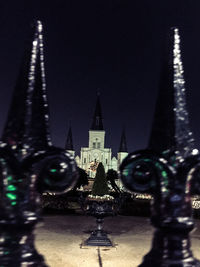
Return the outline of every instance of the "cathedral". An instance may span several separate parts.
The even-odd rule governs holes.
[[[125,132],[123,129],[122,133],[118,152],[116,157],[112,156],[112,152],[111,148],[105,148],[105,135],[106,133],[103,126],[103,121],[101,108],[100,97],[98,93],[97,98],[96,105],[93,117],[91,126],[89,130],[89,136],[88,147],[81,147],[80,155],[75,155],[73,144],[72,133],[71,126],[69,129],[66,142],[65,149],[72,154],[75,158],[77,165],[81,168],[85,170],[88,174],[91,179],[95,177],[97,167],[100,161],[104,166],[106,173],[110,169],[116,170],[118,173],[119,167],[124,158],[128,155],[126,141]]]

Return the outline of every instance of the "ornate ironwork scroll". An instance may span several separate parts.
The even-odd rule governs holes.
[[[44,259],[37,251],[34,245],[34,236],[33,231],[37,223],[40,219],[40,193],[46,190],[56,192],[63,192],[68,190],[73,187],[77,180],[77,174],[76,165],[72,157],[65,150],[53,146],[51,142],[49,131],[49,117],[46,90],[44,63],[43,44],[43,29],[41,21],[36,21],[34,29],[33,40],[28,44],[21,69],[15,89],[7,120],[0,145],[0,173],[1,175],[0,184],[0,265],[4,267],[37,266],[37,267],[46,266]]]
[[[153,194],[151,221],[156,230],[155,231],[151,250],[144,258],[140,267],[154,266],[155,267],[195,267],[200,266],[200,262],[194,258],[190,246],[190,241],[189,234],[194,227],[194,223],[192,218],[191,195],[195,191],[199,193],[200,174],[200,159],[198,151],[195,147],[192,133],[190,129],[185,97],[185,84],[183,74],[183,68],[180,50],[180,39],[177,27],[171,30],[170,46],[170,50],[167,57],[164,58],[164,62],[155,114],[149,145],[149,149],[129,154],[123,162],[121,166],[121,178],[126,187],[130,190],[136,192],[145,192]]]

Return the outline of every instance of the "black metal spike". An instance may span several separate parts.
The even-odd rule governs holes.
[[[184,158],[192,154],[193,149],[195,148],[194,143],[193,135],[190,129],[189,122],[188,113],[186,105],[185,86],[183,66],[181,56],[180,43],[180,39],[179,32],[177,28],[172,28],[169,48],[170,53],[165,60],[162,72],[160,87],[160,90],[158,96],[153,125],[149,143],[149,148],[153,149],[159,152],[166,152],[173,153]]]
[[[51,145],[48,122],[49,121],[48,106],[46,99],[46,87],[44,65],[43,45],[42,24],[39,20],[35,25],[35,30],[32,42],[28,44],[22,64],[22,66],[14,92],[12,101],[7,121],[4,130],[2,138],[4,142],[8,143],[18,156],[19,159],[21,156],[21,150],[23,155],[29,154],[32,151],[45,149],[47,146]]]
[[[169,47],[171,51],[169,61],[165,62],[162,75],[160,91],[158,97],[155,115],[149,146],[152,150],[147,149],[129,154],[120,167],[122,180],[129,190],[136,192],[147,192],[153,194],[154,198],[151,207],[151,222],[156,229],[153,240],[151,250],[145,255],[142,264],[137,267],[147,267],[151,266],[158,267],[164,266],[169,267],[176,266],[182,267],[186,266],[195,267],[200,267],[200,261],[194,258],[190,246],[190,239],[189,234],[194,227],[194,223],[192,218],[191,193],[193,185],[193,180],[198,188],[199,182],[199,157],[198,150],[195,149],[193,136],[190,130],[188,114],[186,107],[185,86],[183,75],[183,69],[180,52],[180,39],[177,27],[173,28],[170,40],[173,45]]]

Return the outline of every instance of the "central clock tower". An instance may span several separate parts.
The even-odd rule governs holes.
[[[99,162],[103,162],[105,157],[104,155],[105,137],[105,132],[103,126],[102,111],[101,113],[100,97],[98,93],[97,98],[97,100],[94,114],[91,126],[89,132],[89,142],[88,146],[90,151],[90,156],[89,165],[92,166],[93,166],[94,161],[95,162],[97,166]]]
[[[111,148],[105,148],[105,131],[103,125],[103,121],[100,102],[100,96],[101,95],[97,94],[97,99],[94,114],[92,118],[92,122],[89,131],[89,141],[87,147],[81,147],[80,156],[76,155],[75,159],[77,163],[78,167],[84,169],[88,174],[91,179],[95,177],[97,167],[100,162],[103,164],[106,174],[109,169],[111,169],[118,171],[121,163],[124,158],[127,154],[126,142],[125,133],[123,130],[119,151],[117,157],[112,157],[112,152]],[[66,148],[69,152],[73,152],[72,138],[71,129],[70,130],[67,140],[66,144]]]
[[[92,122],[91,127],[89,131],[89,147],[91,154],[91,161],[94,161],[103,162],[103,157],[102,153],[104,149],[105,141],[105,132],[103,126],[103,122],[101,109],[100,100],[99,94],[98,93],[97,98],[96,106]]]
[[[81,160],[80,164],[88,173],[90,177],[94,177],[96,172],[96,168],[101,161],[104,166],[106,172],[110,167],[111,169],[111,149],[107,148],[105,148],[105,131],[103,125],[103,121],[100,102],[100,96],[98,92],[95,110],[93,117],[91,126],[89,132],[89,143],[87,148],[81,148],[81,155],[80,160]]]

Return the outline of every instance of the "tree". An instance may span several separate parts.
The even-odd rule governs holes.
[[[93,186],[92,189],[92,195],[100,196],[107,195],[109,194],[109,190],[106,178],[105,171],[103,164],[100,162],[97,168]]]

